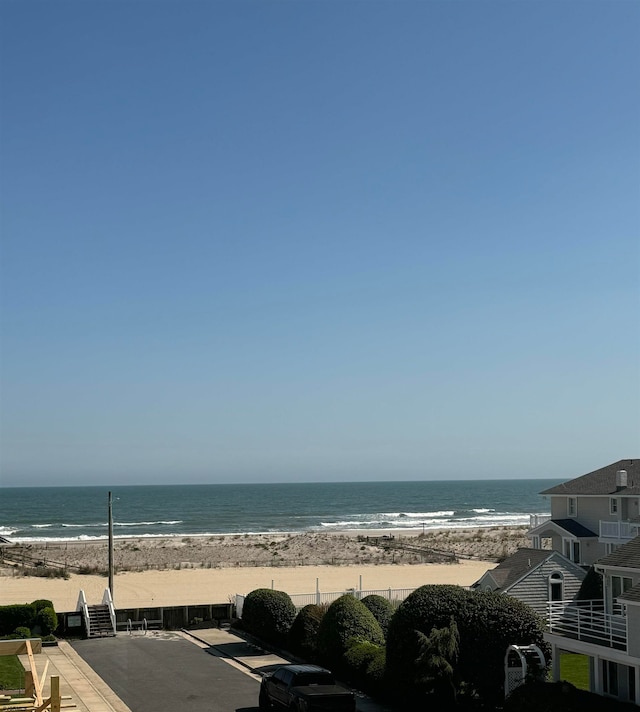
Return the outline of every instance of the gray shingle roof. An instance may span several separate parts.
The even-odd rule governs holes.
[[[551,521],[565,530],[577,538],[597,537],[597,534],[580,523],[573,519],[554,519],[549,521]]]
[[[596,563],[597,567],[606,566],[632,568],[636,568],[640,569],[640,535],[632,540],[621,546],[613,552],[598,560]]]
[[[640,583],[625,592],[618,597],[618,599],[629,602],[636,603],[640,603]]]
[[[520,548],[496,567],[489,572],[501,590],[508,588],[515,583],[529,571],[533,569],[557,552],[549,550],[526,548]]]
[[[544,495],[606,495],[610,494],[631,495],[640,495],[640,459],[629,459],[619,461],[541,492]],[[627,487],[617,490],[616,485],[616,474],[617,470],[625,470],[627,474]]]

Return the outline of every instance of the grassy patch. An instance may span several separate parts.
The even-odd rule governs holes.
[[[562,652],[560,659],[560,678],[569,682],[579,689],[588,691],[590,686],[589,671],[589,658],[585,655],[568,653]]]
[[[7,690],[17,690],[24,689],[24,668],[16,655],[10,655],[6,656],[0,656],[0,689]]]

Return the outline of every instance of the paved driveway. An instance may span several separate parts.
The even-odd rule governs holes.
[[[114,691],[133,712],[156,712],[160,710],[180,712],[258,712],[257,702],[259,683],[251,676],[179,636],[170,635],[155,637],[120,635],[114,638],[82,640],[73,642],[73,647],[78,653]]]

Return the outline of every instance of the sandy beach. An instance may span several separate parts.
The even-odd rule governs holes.
[[[360,532],[283,534],[201,537],[118,539],[114,545],[114,589],[116,608],[228,602],[236,593],[245,594],[258,587],[273,587],[291,593],[310,593],[316,590],[316,580],[322,592],[339,591],[349,589],[414,588],[427,583],[471,584],[498,561],[528,543],[523,527],[495,527],[484,529],[394,533],[391,541],[389,532],[370,532],[368,538]],[[0,605],[25,602],[40,598],[51,599],[57,611],[73,611],[81,588],[91,602],[99,602],[107,585],[108,549],[106,540],[83,542],[73,541],[3,547],[4,560],[0,572]],[[67,568],[67,578],[52,576],[61,564]],[[460,557],[473,557],[451,561],[450,554]]]

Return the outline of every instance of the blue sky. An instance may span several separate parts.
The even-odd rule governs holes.
[[[640,457],[640,3],[628,1],[452,2],[135,1],[5,2],[0,5],[1,83],[1,484],[11,485],[538,477],[574,477],[624,457]]]

